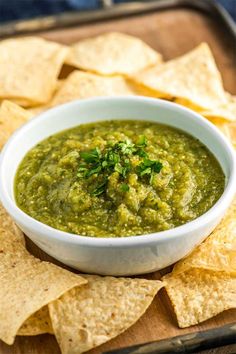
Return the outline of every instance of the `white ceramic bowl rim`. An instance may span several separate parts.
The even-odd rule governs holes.
[[[158,99],[138,96],[138,97],[117,96],[119,97],[102,97],[85,99],[79,102],[88,102],[101,101],[105,100],[109,102],[116,101],[124,102],[131,101],[134,103],[138,101],[155,104],[160,104],[164,107],[175,107],[175,109],[184,111],[192,116],[207,127],[216,135],[220,141],[221,145],[227,152],[233,162],[231,171],[226,188],[218,201],[205,213],[196,219],[185,224],[169,230],[136,236],[120,237],[94,237],[77,235],[58,230],[51,227],[38,221],[22,211],[12,199],[4,187],[0,189],[0,198],[4,206],[9,213],[13,215],[17,223],[27,225],[34,232],[55,239],[61,238],[66,242],[81,245],[101,247],[127,247],[140,246],[159,242],[163,242],[167,239],[176,239],[181,238],[182,234],[189,231],[193,232],[199,228],[199,223],[203,224],[212,218],[213,215],[220,215],[226,208],[229,199],[233,200],[232,189],[234,192],[234,186],[236,178],[236,166],[235,153],[233,148],[221,132],[211,123],[198,114],[189,109],[174,103]],[[74,101],[56,107],[39,115],[31,120],[13,134],[4,147],[0,155],[0,179],[2,181],[3,175],[1,168],[2,164],[9,146],[13,144],[18,134],[32,126],[37,121],[43,118],[45,114],[52,110],[56,113],[62,106],[77,105],[79,101]]]

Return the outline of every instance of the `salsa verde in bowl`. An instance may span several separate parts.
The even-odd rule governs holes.
[[[121,237],[146,234],[167,230],[184,224],[195,219],[211,208],[224,192],[225,176],[218,162],[211,152],[197,139],[175,128],[158,123],[145,121],[112,120],[81,125],[49,137],[35,146],[25,156],[18,169],[15,180],[15,196],[17,204],[22,210],[35,219],[59,230],[79,235],[98,237]]]
[[[33,119],[15,133],[6,145],[1,154],[0,167],[0,177],[1,181],[0,198],[2,203],[19,226],[39,247],[52,256],[66,264],[86,272],[119,275],[147,273],[168,266],[184,256],[207,237],[223,216],[235,193],[235,158],[233,150],[226,140],[213,125],[194,112],[175,104],[160,100],[141,97],[97,98],[72,102],[50,110]],[[43,222],[31,216],[17,205],[18,201],[14,191],[19,189],[28,201],[39,201],[38,206],[31,209],[36,214],[45,202],[51,204],[55,218],[45,212]],[[62,231],[63,227],[74,226],[68,223],[50,226],[52,219],[58,222],[62,213],[73,225],[76,210],[86,203],[91,206],[79,214],[85,231]],[[24,165],[26,170],[22,174],[20,184],[14,182],[19,179],[22,163],[40,145],[40,156],[32,158],[30,163]],[[54,158],[45,159],[45,147],[50,139],[55,150],[55,138],[58,145]],[[120,220],[128,220],[132,226],[119,226],[124,232],[122,237],[116,227],[118,209],[122,211]],[[113,160],[108,169],[106,165],[108,152],[118,152],[119,161]],[[197,203],[192,196],[203,193],[204,188],[203,207],[193,210]],[[99,232],[89,236],[87,225],[91,225]],[[147,221],[145,211],[152,209],[154,217]],[[101,129],[105,134],[91,134],[91,129]],[[99,217],[90,216],[96,204]],[[70,144],[62,151],[61,146],[63,139]],[[81,134],[80,139],[68,138],[67,134],[72,135]],[[155,195],[155,206],[147,195]],[[186,203],[192,207],[188,210],[180,207]],[[164,231],[155,231],[150,226],[158,227]],[[127,149],[132,151],[127,155],[122,153]],[[106,235],[101,236],[101,229],[105,229]],[[89,160],[95,151],[95,160]],[[48,157],[52,153],[48,145]],[[64,196],[63,190],[67,190],[67,197]],[[128,167],[128,173],[124,173],[124,168]],[[87,142],[79,148],[78,139],[80,144]],[[82,129],[84,134],[76,132]],[[68,188],[62,188],[64,182]],[[207,183],[203,181],[207,175]],[[159,133],[158,139],[153,138]],[[187,190],[193,192],[185,194]],[[89,217],[92,223],[88,223]]]

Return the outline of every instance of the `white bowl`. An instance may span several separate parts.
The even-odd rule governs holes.
[[[26,124],[14,133],[2,151],[0,161],[0,199],[4,206],[20,228],[34,243],[47,253],[62,262],[83,272],[114,275],[131,275],[152,272],[163,268],[177,261],[188,254],[195,246],[203,241],[217,225],[232,201],[236,188],[236,163],[233,149],[221,133],[210,123],[204,118],[190,110],[176,104],[156,99],[141,97],[119,97],[117,98],[96,98],[71,102],[43,113]],[[75,235],[54,229],[32,218],[17,207],[14,197],[14,179],[17,168],[25,154],[40,141],[55,133],[84,123],[111,119],[126,119],[155,121],[179,128],[197,138],[213,153],[218,160],[226,177],[226,183],[224,193],[215,205],[203,215],[188,223],[170,230],[147,235],[115,238],[97,238]]]

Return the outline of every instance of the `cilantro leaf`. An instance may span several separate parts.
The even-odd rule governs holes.
[[[124,192],[128,192],[130,189],[129,185],[125,183],[123,183],[122,185],[121,183],[120,189]]]
[[[105,193],[107,186],[107,182],[108,182],[106,178],[102,183],[97,186],[91,193],[91,195],[96,196],[98,196],[104,193]]]
[[[85,162],[92,163],[99,161],[100,157],[101,157],[101,153],[100,149],[96,147],[96,148],[90,151],[86,152],[80,152],[80,156],[84,159]]]
[[[142,177],[145,175],[149,176],[150,177],[149,182],[152,183],[154,175],[154,173],[160,173],[161,170],[163,166],[161,162],[155,160],[151,160],[147,158],[143,158],[145,159],[137,166],[137,172],[140,177]]]

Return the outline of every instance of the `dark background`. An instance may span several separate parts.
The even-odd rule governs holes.
[[[101,7],[101,0],[0,0],[0,22],[5,22],[13,20],[27,19],[40,16],[56,14],[61,13],[65,11],[84,10],[97,8]],[[222,4],[231,15],[236,22],[236,0],[216,0]],[[127,0],[114,0],[115,3],[127,2]]]

